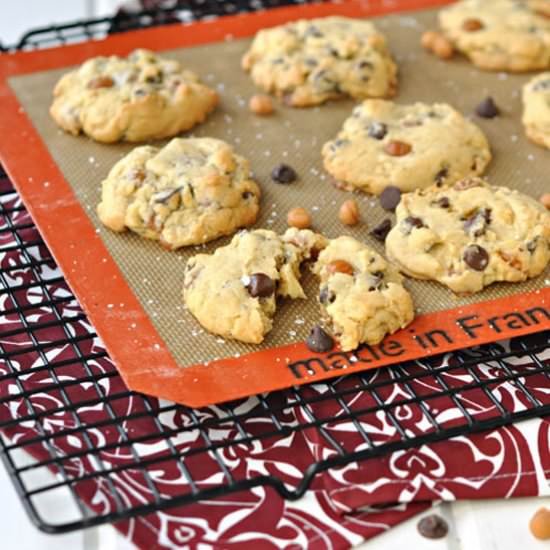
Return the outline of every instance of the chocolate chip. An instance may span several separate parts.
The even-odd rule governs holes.
[[[369,125],[368,131],[368,135],[373,138],[379,140],[383,139],[387,133],[387,126],[383,123],[378,122],[374,122]]]
[[[384,189],[379,198],[380,204],[383,209],[389,211],[394,211],[400,202],[401,198],[401,192],[399,188],[395,186],[390,185]]]
[[[253,297],[258,297],[262,298],[271,296],[275,291],[275,282],[268,276],[262,273],[256,273],[251,275],[250,274],[248,285],[247,283],[246,287],[249,293]]]
[[[500,111],[494,101],[492,97],[487,97],[477,106],[475,110],[477,115],[483,118],[491,119],[499,115]]]
[[[361,69],[369,68],[369,69],[373,68],[373,64],[372,63],[368,61],[363,60],[359,62],[358,67]]]
[[[449,197],[444,196],[442,197],[441,197],[435,201],[435,204],[441,207],[441,208],[448,209],[450,206],[450,202],[448,198]]]
[[[378,290],[383,286],[384,273],[380,271],[378,271],[370,274],[372,278],[371,283],[368,289],[369,292],[376,291],[374,290]]]
[[[336,297],[335,296],[328,288],[329,287],[323,287],[320,292],[319,297],[319,302],[324,305],[328,303],[333,303]]]
[[[448,524],[443,518],[436,514],[432,514],[423,518],[418,522],[417,527],[418,532],[424,537],[430,539],[437,539],[445,537],[448,533]]]
[[[491,208],[482,208],[477,210],[466,219],[463,226],[465,231],[475,237],[481,236],[485,234],[487,226],[491,223]]]
[[[548,80],[543,80],[538,82],[533,86],[532,90],[534,91],[538,91],[550,89],[550,79],[546,79]]]
[[[285,164],[279,164],[272,170],[271,177],[276,183],[287,184],[294,182],[297,178],[297,174],[293,168]]]
[[[375,227],[373,229],[370,233],[372,236],[381,242],[385,242],[386,237],[391,229],[391,219],[385,219],[379,224]]]
[[[437,173],[434,178],[434,180],[436,184],[441,185],[448,175],[448,169],[449,168],[445,167],[440,170]]]
[[[539,237],[535,237],[535,238],[528,242],[527,243],[526,245],[528,252],[532,253],[530,254],[534,253],[537,248],[539,239]]]
[[[310,334],[306,340],[306,344],[308,348],[312,351],[316,353],[322,353],[330,351],[334,346],[334,342],[331,336],[324,331],[318,324],[311,330]]]
[[[246,200],[250,198],[256,196],[250,191],[246,191],[242,193],[242,198]]]
[[[483,271],[487,266],[489,262],[489,255],[486,250],[482,247],[474,244],[475,245],[469,245],[464,251],[463,258],[465,262],[468,266],[474,270],[479,271]]]
[[[426,227],[421,218],[412,216],[408,216],[401,222],[405,231],[405,234],[409,235],[414,228],[421,228]]]

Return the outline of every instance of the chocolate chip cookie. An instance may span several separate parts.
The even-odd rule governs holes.
[[[534,143],[550,148],[550,72],[546,72],[538,75],[526,84],[523,88],[523,115],[522,120],[526,134]]]
[[[168,249],[202,243],[233,233],[238,229],[255,223],[259,209],[260,190],[257,184],[251,179],[249,161],[235,153],[227,143],[214,138],[175,138],[162,148],[147,146],[138,147],[114,165],[102,186],[102,198],[97,210],[101,222],[114,231],[123,231],[127,228],[144,237],[157,240]]]
[[[447,104],[432,104],[417,103],[410,105],[399,105],[390,101],[373,99],[365,101],[356,107],[335,139],[326,143],[322,150],[325,169],[335,178],[338,186],[348,189],[357,189],[378,195],[388,186],[394,186],[405,192],[435,184],[452,183],[466,176],[482,174],[491,159],[489,143],[480,129]]]
[[[515,190],[490,185],[480,178],[468,178],[446,187],[440,188],[436,186],[404,195],[396,211],[397,222],[386,238],[387,256],[405,273],[413,277],[438,281],[458,293],[474,293],[497,281],[520,282],[541,274],[550,260],[550,213],[537,201]]]
[[[328,245],[320,254],[314,269],[320,280],[319,302],[324,313],[330,321],[334,335],[339,341],[343,351],[353,350],[363,343],[374,345],[380,342],[386,334],[390,334],[407,325],[413,320],[414,310],[411,296],[402,285],[402,278],[398,271],[381,256],[362,243],[351,237],[343,236],[329,241]]]
[[[77,69],[66,74],[59,80],[54,90],[54,100],[50,110],[51,116],[62,129],[74,135],[83,133],[98,141],[107,143],[121,141],[136,142],[171,137],[203,121],[219,101],[215,91],[200,83],[196,74],[183,68],[178,61],[161,57],[148,50],[138,49],[125,58],[115,56],[91,58]]]
[[[369,21],[340,17],[328,17],[312,20],[300,20],[260,31],[242,60],[242,69],[249,71],[255,84],[266,92],[275,93],[291,106],[300,107],[320,104],[328,100],[347,95],[360,99],[371,97],[388,97],[394,95],[397,84],[397,68],[391,56],[384,36]]]
[[[519,72],[543,69],[550,67],[550,21],[541,7],[542,1],[526,2],[522,0],[462,0],[441,11],[439,15],[439,23],[446,37],[451,40],[455,48],[463,53],[478,67],[488,70],[501,70]]]
[[[300,264],[316,255],[325,244],[325,239],[309,230],[288,229],[282,237],[270,230],[259,229],[251,231],[242,231],[235,235],[229,245],[219,248],[211,255],[199,254],[189,259],[185,271],[183,297],[190,312],[207,331],[228,338],[256,344],[261,343],[271,328],[276,308],[276,297],[306,298],[300,283]]]

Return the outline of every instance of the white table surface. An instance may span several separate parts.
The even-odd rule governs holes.
[[[417,516],[358,547],[363,550],[394,550],[398,549],[415,550],[542,550],[550,548],[550,541],[538,541],[531,536],[528,527],[529,518],[542,505],[550,506],[550,497],[502,500],[463,501],[440,505],[422,514],[439,513],[448,521],[451,528],[448,536],[444,539],[433,541],[421,537],[416,530]],[[45,535],[35,528],[27,517],[4,468],[0,465],[0,549],[8,550],[132,550],[132,546],[110,526],[62,535]],[[62,506],[65,500],[60,498],[54,505]]]

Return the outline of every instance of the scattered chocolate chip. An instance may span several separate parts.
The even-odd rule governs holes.
[[[441,208],[448,209],[450,206],[450,202],[448,197],[444,196],[442,197],[441,197],[435,201],[435,204],[441,207]]]
[[[484,24],[478,19],[472,18],[470,18],[463,21],[462,26],[463,29],[469,32],[475,32],[480,30],[484,28]]]
[[[385,242],[386,237],[391,229],[391,219],[385,219],[379,224],[375,227],[373,229],[370,233],[372,236],[381,242]]]
[[[418,532],[424,537],[430,539],[437,539],[445,537],[448,533],[448,524],[443,518],[436,514],[432,514],[423,518],[418,522],[417,527]]]
[[[285,164],[278,164],[272,171],[271,176],[273,180],[278,183],[284,184],[288,184],[294,182],[297,178],[297,174],[293,168]]]
[[[399,188],[395,186],[390,185],[385,188],[379,197],[380,204],[383,209],[389,211],[394,211],[400,202],[401,198],[401,192]]]
[[[257,297],[262,298],[271,296],[275,291],[275,282],[268,276],[262,273],[256,273],[251,275],[250,275],[248,283],[246,287],[249,293],[253,297]]]
[[[389,142],[385,145],[384,149],[386,153],[392,156],[404,156],[411,152],[412,146],[408,143],[396,140],[394,140]]]
[[[242,193],[242,198],[246,200],[250,198],[255,196],[255,194],[250,191],[246,191]]]
[[[474,270],[479,271],[483,271],[487,266],[489,262],[489,255],[486,250],[482,247],[474,244],[475,245],[469,245],[464,251],[463,258],[465,262],[468,266]]]
[[[379,140],[383,139],[387,133],[387,125],[383,123],[377,122],[373,122],[368,129],[368,135],[373,138]]]
[[[500,111],[494,101],[492,97],[487,97],[476,107],[475,111],[478,116],[485,118],[491,119],[499,115]]]
[[[306,344],[308,348],[312,351],[316,353],[322,353],[330,351],[334,346],[334,342],[331,336],[324,331],[318,324],[311,330],[310,334],[306,340]]]

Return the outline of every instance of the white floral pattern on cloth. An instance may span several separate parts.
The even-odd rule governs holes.
[[[73,485],[83,501],[98,514],[107,514],[121,506],[132,507],[153,504],[156,496],[164,500],[189,493],[191,486],[185,472],[191,472],[196,487],[207,490],[229,479],[244,480],[272,474],[290,489],[298,487],[309,464],[336,454],[332,441],[349,452],[368,448],[358,426],[376,445],[398,440],[399,433],[387,413],[367,413],[354,422],[341,419],[342,402],[328,398],[334,388],[350,390],[342,399],[351,410],[368,409],[376,404],[371,393],[354,388],[354,376],[303,388],[301,396],[313,398],[307,408],[296,403],[296,395],[291,391],[241,400],[231,405],[192,410],[128,393],[104,349],[43,244],[16,193],[0,196],[0,202],[16,209],[9,215],[25,248],[20,247],[0,214],[0,280],[14,289],[17,305],[0,287],[0,354],[0,406],[0,425],[14,444],[22,445],[40,461],[47,459],[52,448],[59,458],[69,478],[89,477]],[[179,506],[118,523],[116,527],[141,548],[195,548],[202,544],[213,548],[309,548],[315,550],[350,548],[425,509],[430,501],[443,499],[511,497],[544,494],[550,478],[550,423],[540,418],[528,422],[397,452],[374,459],[329,470],[317,476],[303,498],[293,502],[284,499],[270,486],[261,486],[198,503]],[[426,398],[422,407],[408,403],[393,408],[394,417],[409,435],[422,435],[434,429],[427,414],[445,427],[454,426],[464,417],[459,405],[448,397]],[[383,384],[396,373],[390,368],[364,374],[369,380],[379,381],[378,401],[390,405],[407,398],[412,390],[427,397],[441,386],[433,372],[422,375],[421,370],[406,383]],[[490,418],[498,413],[497,406],[481,389],[465,391],[458,401],[473,418]],[[496,382],[492,389],[509,410],[520,411],[529,405],[516,384]],[[519,378],[542,404],[550,404],[549,378],[542,375]],[[450,388],[467,384],[473,379],[469,370],[445,372],[446,358],[441,359],[441,377]],[[490,363],[476,367],[477,375],[497,379],[499,366]],[[17,353],[34,344],[15,307],[25,309],[25,321],[41,352]],[[509,369],[530,369],[536,366],[511,354],[507,362]],[[310,422],[309,414],[328,419],[322,429],[296,429]],[[175,451],[186,454],[185,471],[170,456]],[[50,435],[51,450],[32,439],[43,434]],[[214,453],[203,452],[208,442],[225,444]],[[39,427],[29,417],[29,403],[42,420]],[[83,366],[68,335],[87,359]],[[38,277],[49,282],[43,288],[31,285]],[[0,180],[0,194],[9,188],[8,180]],[[550,360],[549,351],[538,355],[540,363]],[[65,406],[67,399],[78,405],[72,411]],[[147,475],[135,462],[145,460]],[[55,297],[57,312],[47,302]],[[112,421],[123,417],[119,430]],[[514,353],[515,342],[504,344]],[[19,372],[17,385],[12,372]]]

